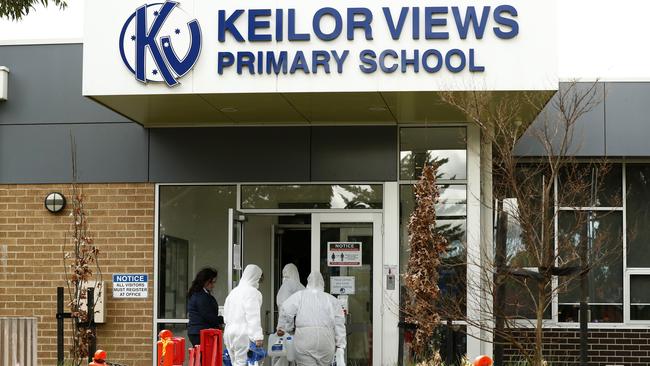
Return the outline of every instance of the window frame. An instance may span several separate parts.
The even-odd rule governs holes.
[[[631,287],[630,289],[631,276],[650,276],[650,267],[628,267],[627,263],[628,241],[627,218],[627,169],[629,165],[634,165],[639,164],[650,165],[650,160],[646,159],[629,161],[624,159],[611,159],[610,164],[620,164],[621,168],[622,202],[622,206],[618,207],[585,207],[581,209],[596,211],[618,211],[622,213],[622,244],[623,292],[623,301],[622,305],[623,315],[623,322],[601,323],[589,322],[589,329],[643,329],[650,325],[650,319],[646,320],[635,320],[631,319]],[[565,328],[569,329],[579,327],[579,322],[558,322],[559,308],[559,297],[557,293],[554,293],[552,301],[552,319],[543,321],[543,327]],[[559,211],[568,211],[576,209],[572,207],[560,206],[558,202],[558,185],[556,180],[554,189],[555,201],[555,235],[554,239],[556,254],[558,249],[558,217]],[[515,320],[517,326],[524,328],[533,326],[528,319]],[[559,279],[555,276],[553,286],[557,287]],[[602,303],[591,303],[590,304],[597,305]]]

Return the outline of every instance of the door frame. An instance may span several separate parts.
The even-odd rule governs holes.
[[[383,281],[383,228],[382,213],[362,212],[364,213],[352,212],[338,212],[334,213],[313,213],[311,220],[311,271],[320,271],[320,260],[321,256],[320,249],[321,229],[321,224],[326,223],[373,223],[373,255],[372,264],[373,268],[372,285],[373,292],[372,307],[373,311],[372,320],[372,364],[378,365],[382,365],[382,326],[383,314],[382,310],[383,302],[382,289]]]

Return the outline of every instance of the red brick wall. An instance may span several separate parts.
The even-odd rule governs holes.
[[[130,365],[152,365],[154,219],[154,184],[88,184],[81,185],[85,198],[85,206],[88,216],[88,229],[101,253],[99,259],[106,287],[106,324],[98,324],[98,347],[107,351],[109,360]],[[71,247],[70,235],[71,221],[69,206],[61,213],[53,214],[44,209],[44,198],[49,192],[60,191],[71,201],[71,185],[0,185],[0,257],[5,246],[6,257],[0,259],[0,316],[33,316],[38,318],[38,349],[39,365],[56,365],[56,286],[64,286],[64,271],[62,259],[64,250]],[[149,297],[145,299],[112,299],[111,277],[113,273],[149,273]],[[71,335],[67,329],[66,336]]]

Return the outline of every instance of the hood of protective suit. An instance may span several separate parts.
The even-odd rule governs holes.
[[[245,285],[253,287],[257,289],[259,286],[259,281],[262,275],[262,271],[261,268],[253,264],[251,264],[246,266],[243,272],[242,277],[238,286]]]
[[[299,272],[297,268],[293,263],[288,263],[290,264],[285,265],[282,272],[283,278],[283,283],[287,281],[294,281],[298,283],[300,283],[300,281]]]
[[[290,263],[284,266],[283,273],[283,278],[281,287],[280,287],[276,297],[276,303],[279,310],[283,303],[292,295],[297,292],[306,289],[300,282],[299,273],[296,266]]]
[[[321,273],[317,271],[314,271],[309,274],[308,280],[307,289],[314,289],[322,291],[324,291],[324,281],[323,277]]]

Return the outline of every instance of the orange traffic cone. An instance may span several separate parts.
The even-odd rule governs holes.
[[[106,360],[107,356],[105,351],[101,350],[97,350],[94,355],[92,360],[93,361],[89,363],[89,366],[105,366],[106,364]]]
[[[481,355],[483,356],[479,356],[473,361],[472,365],[475,366],[493,366],[493,361],[490,356],[485,355]]]

